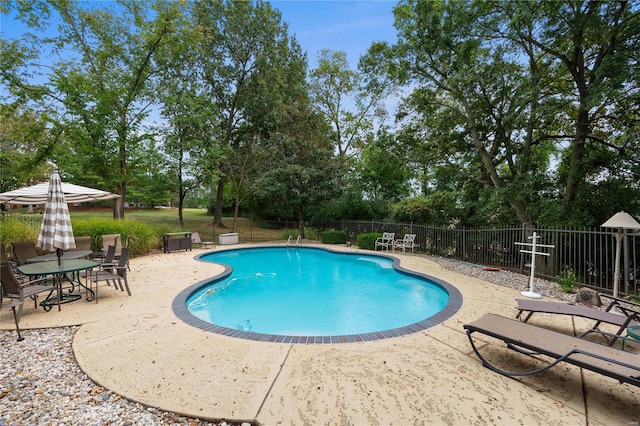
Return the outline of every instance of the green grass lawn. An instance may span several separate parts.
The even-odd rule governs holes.
[[[241,243],[252,242],[277,241],[286,238],[282,229],[266,228],[247,218],[238,218],[235,230],[233,228],[233,217],[223,217],[224,227],[213,227],[213,217],[208,215],[205,209],[187,209],[183,210],[184,228],[179,225],[178,210],[174,208],[144,209],[125,209],[125,223],[111,222],[113,216],[111,208],[87,208],[69,207],[75,235],[92,235],[94,249],[100,246],[100,235],[120,232],[124,236],[137,238],[137,244],[132,244],[137,255],[162,247],[162,234],[176,232],[198,232],[203,241],[218,241],[218,235],[222,233],[237,232]],[[19,221],[4,221],[0,234],[2,244],[10,251],[10,241],[37,240],[42,218],[41,208],[35,214],[27,214],[25,209],[15,209],[3,214],[4,220],[15,216]],[[144,223],[144,228],[137,227]],[[150,229],[151,234],[143,229]]]
[[[180,227],[177,208],[157,208],[155,209],[125,209],[125,218],[142,222],[155,227],[162,227],[164,232],[198,232],[203,241],[217,241],[219,233],[238,232],[240,242],[257,241],[269,241],[282,239],[283,232],[278,229],[264,229],[260,227],[253,221],[247,218],[237,218],[236,230],[233,230],[233,217],[223,217],[223,223],[226,227],[213,227],[213,216],[207,215],[206,209],[183,209],[184,228]],[[112,209],[79,209],[71,207],[70,212],[72,219],[107,218],[112,218]]]

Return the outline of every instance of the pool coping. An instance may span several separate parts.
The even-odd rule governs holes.
[[[329,344],[360,343],[398,337],[416,333],[440,324],[455,315],[462,306],[463,296],[456,287],[446,281],[432,276],[407,269],[401,266],[399,259],[389,254],[365,254],[369,256],[391,259],[393,268],[398,272],[408,275],[428,280],[441,287],[449,294],[449,300],[446,306],[435,314],[421,321],[401,327],[375,332],[328,336],[299,336],[258,333],[230,328],[210,323],[195,316],[187,308],[187,300],[191,294],[203,287],[224,279],[233,272],[233,268],[229,265],[222,263],[205,261],[200,258],[212,253],[204,253],[194,257],[198,261],[217,264],[224,267],[224,271],[219,274],[205,280],[200,281],[182,290],[174,299],[172,303],[172,310],[177,317],[187,324],[204,331],[235,338],[253,341],[274,343],[297,344]],[[342,255],[357,255],[324,247],[302,245],[288,248],[294,250],[301,248],[316,250],[321,250]],[[219,251],[234,251],[254,249],[256,247],[244,247],[240,248],[229,248]],[[283,245],[267,245],[260,248],[283,248]],[[357,256],[363,256],[360,252]]]

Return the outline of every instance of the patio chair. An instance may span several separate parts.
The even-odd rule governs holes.
[[[19,265],[27,263],[27,260],[39,256],[38,251],[37,253],[35,242],[31,240],[27,240],[29,241],[12,242],[13,252],[13,256],[15,261]]]
[[[509,377],[530,375],[545,371],[561,362],[565,362],[615,379],[622,383],[628,383],[640,387],[640,354],[628,352],[575,337],[493,314],[486,314],[478,320],[464,326],[473,350],[484,366],[495,372]],[[541,361],[539,354],[551,358],[551,362],[541,367],[522,372],[511,372],[496,367],[480,354],[479,349],[471,336],[475,333],[482,334],[503,341],[508,348],[525,355],[534,356]]]
[[[102,253],[105,255],[109,246],[115,246],[115,252],[114,259],[118,260],[124,247],[129,247],[128,240],[126,240],[123,246],[121,235],[119,234],[107,234],[102,236]],[[129,268],[129,264],[127,262],[127,268]]]
[[[74,248],[76,249],[71,249],[68,251],[91,251],[91,236],[77,236],[79,237],[74,237],[76,247]]]
[[[377,238],[374,244],[374,250],[377,251],[379,246],[383,251],[385,248],[388,250],[393,248],[394,244],[395,233],[393,233],[383,232],[383,236],[379,238]]]
[[[640,325],[640,304],[604,294],[598,295],[603,298],[609,298],[611,301],[605,310],[594,308],[588,306],[557,302],[551,302],[538,300],[520,299],[516,300],[519,311],[515,318],[526,323],[535,312],[544,313],[577,316],[589,319],[596,321],[594,326],[578,337],[583,337],[588,334],[594,332],[601,334],[607,338],[609,346],[612,346],[616,341],[629,326]],[[606,333],[600,330],[601,323],[611,324],[619,327],[616,333]],[[529,312],[523,319],[522,317],[523,312]],[[613,312],[617,310],[619,313]]]
[[[107,234],[102,236],[102,252],[106,253],[109,246],[114,246],[116,250],[115,255],[118,258],[122,250],[121,238],[120,234]]]
[[[25,299],[30,298],[34,299],[34,306],[36,310],[38,305],[37,300],[40,293],[48,292],[47,299],[56,290],[56,286],[37,284],[39,283],[46,282],[45,278],[39,278],[31,281],[23,282],[19,282],[8,262],[0,264],[1,276],[0,274],[2,290],[2,298],[7,297],[13,300],[17,298],[19,302],[23,302],[18,306],[18,312],[15,320],[19,323],[23,310],[23,303]],[[2,304],[2,299],[0,299],[0,308]]]
[[[17,341],[23,341],[24,339],[21,335],[20,329],[19,326],[19,320],[16,308],[22,309],[23,304],[24,303],[18,300],[11,300],[9,304],[9,308],[12,309],[17,332],[18,336]]]
[[[122,291],[126,290],[130,297],[131,293],[127,279],[128,262],[130,250],[128,247],[123,247],[120,258],[117,264],[104,265],[99,269],[90,272],[89,279],[93,285],[95,282],[95,295],[96,303],[98,303],[98,284],[100,281],[104,281],[109,285],[113,282],[114,287],[118,288]]]
[[[198,232],[195,232],[191,234],[192,245],[204,248],[208,248],[209,245],[214,246],[216,242],[210,241],[202,241],[200,236]]]
[[[414,252],[416,234],[405,234],[404,238],[401,240],[396,240],[393,245],[393,250],[394,250],[401,248],[404,253],[406,251],[405,250],[410,248],[412,253]]]
[[[100,257],[94,260],[100,261],[100,265],[97,267],[101,270],[105,270],[112,273],[112,269],[117,266],[117,262],[115,262],[115,256],[116,246],[108,246],[106,253],[103,254],[104,257]],[[91,274],[95,272],[91,270],[81,271],[79,276],[84,278],[89,279]]]

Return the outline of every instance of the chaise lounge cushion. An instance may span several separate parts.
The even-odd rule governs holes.
[[[511,376],[518,376],[534,374],[548,369],[560,362],[566,362],[616,379],[640,387],[640,354],[631,353],[582,339],[493,314],[487,314],[474,322],[463,326],[467,333],[470,342],[474,351],[485,367],[504,375]],[[504,341],[512,349],[525,354],[523,349],[547,356],[554,359],[549,365],[529,372],[508,372],[492,365],[481,355],[472,337],[473,333],[483,334]]]
[[[518,299],[516,300],[519,311],[516,317],[526,323],[534,313],[543,313],[565,315],[577,316],[594,320],[596,323],[591,328],[591,330],[599,330],[600,323],[605,323],[617,326],[619,327],[614,336],[608,341],[611,346],[617,339],[616,335],[621,335],[628,326],[633,325],[640,325],[640,312],[636,312],[632,307],[624,307],[614,300],[606,310],[599,309],[581,305],[565,303],[525,299]],[[614,308],[621,309],[624,313],[617,313],[612,311]],[[523,312],[529,312],[523,319],[522,317]]]

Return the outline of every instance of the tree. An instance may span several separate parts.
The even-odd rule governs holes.
[[[400,139],[408,144],[424,193],[437,189],[447,192],[449,185],[441,178],[451,179],[454,172],[458,177],[459,203],[473,203],[474,207],[465,214],[478,216],[484,205],[508,205],[513,213],[499,216],[533,224],[537,219],[555,217],[555,224],[571,221],[571,214],[586,225],[579,212],[580,197],[607,175],[623,177],[614,168],[606,151],[610,150],[633,163],[634,142],[626,130],[638,108],[630,101],[637,97],[637,56],[630,52],[637,51],[638,17],[627,2],[611,3],[572,1],[556,2],[404,1],[394,9],[399,41],[394,45],[374,44],[368,53],[369,61],[383,64],[378,70],[391,73],[400,83],[413,87],[398,117],[404,121]],[[558,199],[564,201],[564,211],[550,214]],[[625,71],[615,74],[614,68],[622,64]]]
[[[333,152],[333,145],[329,137],[329,130],[323,118],[311,112],[307,102],[302,96],[291,100],[288,116],[282,127],[286,132],[276,133],[262,149],[262,154],[266,161],[261,161],[264,167],[256,183],[255,196],[263,206],[268,206],[268,211],[279,217],[290,217],[298,220],[299,236],[305,237],[304,228],[306,218],[320,205],[339,196],[343,187],[341,180],[342,176]]]
[[[13,105],[0,105],[0,121],[2,125],[0,129],[0,192],[5,192],[29,185],[47,181],[50,175],[51,170],[41,159],[41,147],[50,139],[47,124],[35,111],[23,111],[15,104]]]
[[[517,44],[535,47],[547,55],[551,64],[563,72],[557,76],[567,81],[567,90],[556,94],[564,100],[564,104],[556,113],[561,114],[572,124],[572,131],[564,137],[571,143],[561,171],[558,177],[563,188],[562,198],[565,216],[580,212],[574,204],[591,179],[608,169],[607,173],[613,172],[611,166],[621,157],[626,158],[640,147],[640,143],[634,133],[625,131],[631,123],[637,136],[637,118],[640,107],[637,102],[639,89],[637,53],[640,49],[640,2],[634,1],[606,2],[595,2],[583,0],[568,1],[541,1],[534,4],[522,2],[496,5],[492,11],[508,24],[505,37]],[[607,151],[611,152],[609,160],[602,161]],[[554,137],[564,136],[556,133]]]
[[[466,178],[494,188],[504,194],[520,222],[534,222],[529,209],[531,194],[527,187],[518,183],[517,176],[524,174],[534,175],[540,166],[545,164],[544,154],[539,159],[542,163],[529,160],[536,148],[522,127],[531,118],[530,101],[532,92],[521,90],[532,82],[527,68],[511,60],[507,51],[483,38],[482,15],[464,2],[405,2],[395,9],[397,27],[399,31],[398,42],[385,56],[393,58],[388,66],[402,83],[416,86],[405,104],[406,110],[416,112],[409,140],[425,140],[431,148],[422,151],[437,155],[434,163],[434,158],[424,159],[433,163],[456,168]],[[384,45],[373,45],[371,55],[381,56]]]
[[[121,0],[116,9],[92,9],[75,2],[63,1],[43,1],[32,4],[20,2],[16,6],[26,22],[34,26],[56,13],[60,20],[59,33],[52,37],[41,37],[33,41],[41,51],[48,45],[51,49],[51,54],[60,59],[50,65],[47,84],[39,87],[30,86],[17,72],[12,72],[8,81],[14,86],[21,88],[21,93],[33,99],[47,98],[65,112],[59,116],[57,124],[72,140],[79,161],[84,161],[85,170],[98,171],[108,187],[121,196],[114,204],[114,218],[124,217],[124,205],[127,193],[127,182],[132,172],[129,168],[130,157],[140,146],[145,137],[142,130],[143,122],[156,98],[149,84],[155,73],[153,55],[171,31],[172,23],[178,12],[179,5],[161,0],[151,3],[134,0]]]
[[[286,26],[282,24],[280,13],[272,9],[271,5],[262,1],[255,2],[230,0],[224,2],[196,1],[194,5],[194,21],[202,32],[201,44],[197,50],[202,76],[211,107],[218,118],[215,130],[215,138],[221,146],[227,147],[235,154],[251,153],[250,145],[254,144],[256,133],[246,128],[255,125],[252,113],[256,111],[255,99],[269,102],[265,106],[272,105],[264,94],[269,91],[277,95],[277,90],[287,79],[286,69],[280,66],[287,63],[285,56],[292,50],[287,46],[294,41],[289,39]],[[219,162],[220,174],[217,183],[216,205],[214,215],[214,225],[224,227],[222,220],[222,207],[225,184],[234,171],[243,173],[246,169],[231,169],[232,164],[238,166],[247,162],[223,162]],[[238,191],[245,185],[236,185]],[[269,110],[263,107],[261,111]]]
[[[310,72],[310,89],[312,105],[315,111],[323,115],[332,126],[334,143],[339,158],[344,165],[348,167],[348,159],[358,155],[365,146],[367,141],[372,138],[375,119],[384,119],[386,115],[381,103],[390,90],[389,84],[369,81],[365,77],[374,75],[351,70],[347,61],[347,57],[345,51],[331,51],[323,48],[318,55],[318,67]]]
[[[362,159],[359,163],[358,174],[366,198],[372,200],[385,200],[392,203],[409,195],[409,171],[407,166],[408,162],[405,151],[401,150],[401,145],[397,143],[393,135],[389,134],[386,129],[381,129],[375,140],[366,145],[362,153]]]
[[[171,190],[177,195],[178,217],[180,226],[184,226],[183,209],[188,193],[201,187],[204,182],[215,181],[218,175],[217,169],[225,153],[224,146],[220,146],[215,130],[219,125],[218,112],[211,105],[199,64],[200,55],[197,50],[201,45],[203,33],[199,27],[194,28],[191,24],[193,10],[191,5],[184,10],[184,16],[174,22],[174,31],[169,42],[164,44],[158,52],[156,60],[159,66],[161,78],[157,82],[156,90],[161,103],[161,114],[165,121],[160,131],[165,155],[167,156],[167,171]]]

